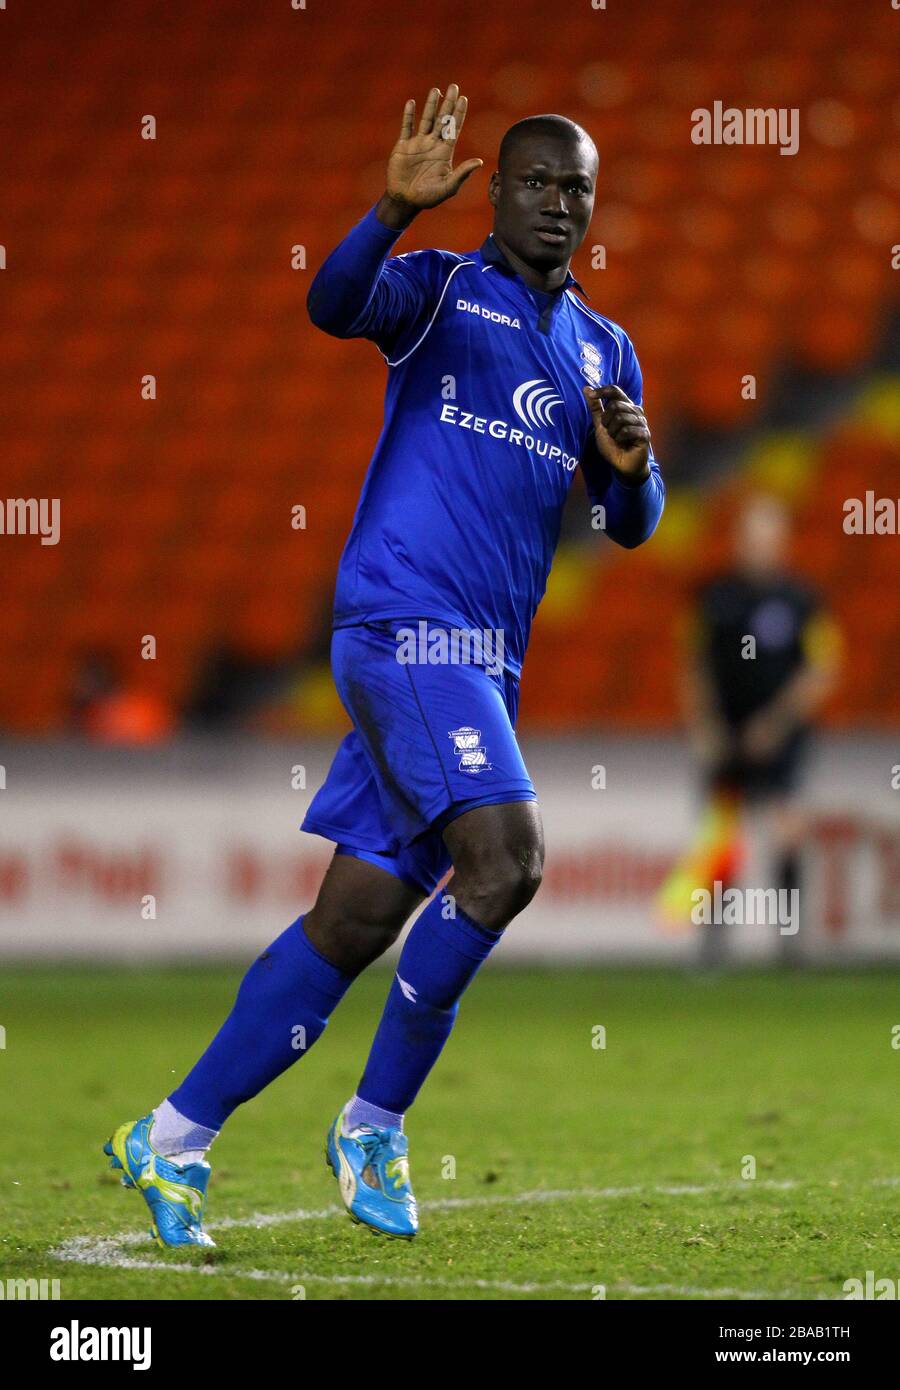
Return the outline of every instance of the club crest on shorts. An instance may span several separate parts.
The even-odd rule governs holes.
[[[481,731],[471,726],[463,726],[447,733],[453,741],[453,755],[459,757],[459,771],[475,775],[483,770],[490,770],[492,765],[487,762],[485,746],[480,743]]]
[[[579,340],[581,348],[581,373],[591,386],[598,387],[602,381],[602,357],[595,345],[584,340]]]

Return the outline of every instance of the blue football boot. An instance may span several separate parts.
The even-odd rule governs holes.
[[[152,1147],[149,1136],[154,1117],[152,1112],[139,1120],[121,1125],[103,1146],[103,1152],[110,1157],[110,1168],[123,1171],[122,1185],[139,1191],[149,1207],[152,1219],[151,1235],[160,1247],[185,1246],[213,1247],[215,1243],[202,1228],[203,1209],[211,1168],[205,1161],[182,1166],[172,1159],[159,1154]]]
[[[372,1231],[395,1238],[412,1239],[419,1229],[417,1206],[409,1181],[408,1142],[401,1129],[363,1126],[352,1131],[346,1129],[342,1110],[329,1132],[326,1147],[326,1160],[338,1182],[341,1197],[352,1219],[369,1227]]]

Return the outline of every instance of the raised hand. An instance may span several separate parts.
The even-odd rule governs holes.
[[[400,136],[390,154],[387,169],[386,191],[378,207],[378,219],[392,226],[406,226],[420,210],[434,207],[454,196],[465,181],[484,162],[477,158],[469,159],[455,169],[451,162],[466,114],[467,101],[455,83],[450,85],[442,101],[439,89],[433,87],[428,95],[417,130],[415,130],[416,102],[411,98],[404,107]]]
[[[584,393],[592,414],[596,443],[601,456],[629,481],[638,482],[649,476],[650,429],[642,409],[633,403],[619,386],[609,385],[597,388],[585,387]]]

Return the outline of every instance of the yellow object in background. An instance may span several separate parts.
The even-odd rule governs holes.
[[[666,932],[684,932],[692,927],[693,896],[699,888],[712,892],[717,880],[725,886],[734,881],[743,864],[744,850],[739,797],[729,793],[714,793],[702,816],[696,837],[690,849],[676,864],[659,891],[656,902],[660,925]]]

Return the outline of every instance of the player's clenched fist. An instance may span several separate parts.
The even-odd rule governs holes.
[[[456,169],[452,167],[453,154],[466,114],[467,102],[455,83],[450,85],[442,101],[439,88],[432,88],[428,95],[417,130],[415,126],[416,104],[413,98],[405,104],[400,135],[388,160],[386,190],[377,208],[377,217],[386,225],[399,228],[408,225],[419,211],[436,206],[455,195],[464,182],[484,162],[477,158],[467,160]]]
[[[596,443],[601,456],[630,481],[640,482],[649,475],[650,431],[643,410],[629,399],[622,389],[614,385],[597,387],[585,387],[584,391],[593,419]]]

